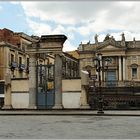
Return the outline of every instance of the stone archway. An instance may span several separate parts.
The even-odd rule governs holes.
[[[29,109],[36,109],[36,91],[37,93],[36,86],[36,78],[37,80],[36,73],[36,63],[37,59],[36,54],[41,53],[53,53],[55,56],[55,104],[54,109],[62,109],[62,61],[61,56],[64,42],[66,41],[67,37],[64,35],[44,35],[46,36],[41,36],[40,40],[37,42],[33,42],[32,45],[27,48],[27,52],[29,55],[30,56],[29,61]]]

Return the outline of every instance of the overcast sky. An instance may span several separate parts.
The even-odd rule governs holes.
[[[68,38],[64,45],[63,51],[68,51],[73,50],[77,48],[81,42],[86,43],[90,40],[92,44],[94,41],[94,37],[96,33],[99,35],[99,41],[102,41],[108,32],[111,36],[114,36],[116,40],[121,40],[121,33],[124,32],[127,40],[133,40],[133,36],[138,40],[140,40],[140,2],[136,1],[94,1],[71,1],[73,2],[67,1],[53,1],[55,2],[47,1],[24,1],[20,2],[10,1],[4,2],[0,1],[0,28],[8,28],[16,32],[24,32],[30,35],[37,35],[39,36],[47,34],[65,34]]]

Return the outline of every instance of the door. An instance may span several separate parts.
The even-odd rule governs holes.
[[[116,84],[116,71],[114,70],[110,71],[107,71],[107,86],[112,86],[110,87],[116,86],[117,82]]]
[[[40,109],[51,109],[54,105],[55,92],[54,89],[55,85],[54,87],[54,65],[37,65],[37,108]]]

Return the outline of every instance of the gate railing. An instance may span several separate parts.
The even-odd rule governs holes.
[[[136,87],[140,86],[140,81],[104,81],[106,82],[101,82],[101,87]],[[97,81],[92,81],[92,79],[89,83],[89,86],[93,86],[98,87],[99,86],[99,82]]]
[[[103,100],[104,108],[105,109],[140,109],[140,86],[132,86],[126,87],[128,86],[118,87],[104,87],[98,88],[100,87],[95,87],[91,86],[93,87],[86,87],[87,96],[88,102],[92,109],[97,109],[98,107],[98,103],[100,95],[99,96],[99,91],[101,91]]]

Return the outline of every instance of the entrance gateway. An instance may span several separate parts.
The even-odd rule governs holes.
[[[37,88],[36,86],[37,90],[37,109],[52,109],[53,105],[54,107],[55,101],[55,87],[54,82],[55,84],[54,79],[54,65],[50,64],[46,65],[39,64],[41,65],[37,65]]]
[[[61,75],[62,69],[62,53],[63,45],[67,38],[65,35],[43,35],[37,42],[33,42],[30,47],[29,45],[26,52],[29,54],[29,73],[30,71],[29,78],[29,109],[33,109],[42,108],[46,109],[47,108],[61,109],[63,108],[62,103],[62,73]],[[37,59],[37,54],[42,54],[40,53],[47,54],[54,54],[54,60],[55,70],[53,65],[36,65]],[[55,87],[54,85],[55,82]]]

